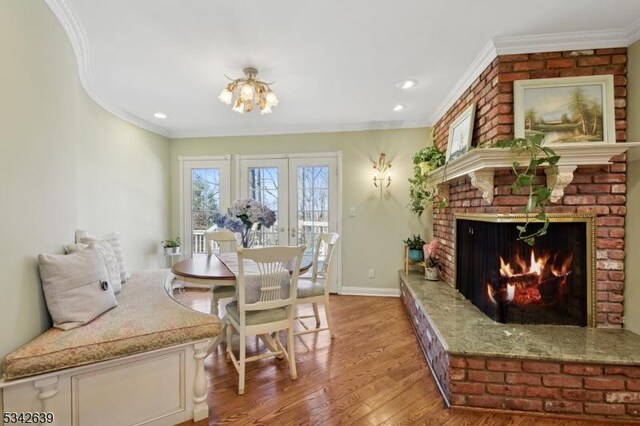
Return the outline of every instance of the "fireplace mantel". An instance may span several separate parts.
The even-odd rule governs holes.
[[[526,165],[529,160],[527,156],[518,153],[508,148],[478,148],[470,151],[430,173],[429,180],[440,194],[448,198],[449,186],[450,181],[459,177],[469,175],[473,186],[481,191],[484,200],[491,204],[494,196],[494,171],[499,168],[511,168],[514,160]],[[547,175],[547,186],[552,190],[551,201],[556,202],[562,198],[566,186],[570,184],[573,179],[573,173],[578,166],[585,166],[610,164],[612,158],[619,155],[636,146],[640,146],[640,142],[620,143],[588,143],[566,143],[549,146],[561,157],[558,164],[558,173],[554,175],[552,167],[544,168]]]

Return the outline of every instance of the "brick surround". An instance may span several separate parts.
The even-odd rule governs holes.
[[[497,57],[434,126],[434,143],[441,149],[446,149],[449,125],[470,103],[477,103],[472,146],[484,146],[500,140],[513,138],[513,81],[542,78],[612,74],[614,78],[615,114],[616,137],[618,142],[626,141],[626,74],[627,48],[504,55]],[[565,188],[565,194],[559,202],[551,206],[547,211],[557,213],[589,213],[597,215],[596,255],[597,259],[596,283],[597,287],[597,327],[621,328],[623,323],[624,253],[626,202],[626,155],[613,158],[613,164],[606,166],[580,167],[576,170],[572,183]],[[508,168],[495,172],[494,200],[491,205],[482,199],[481,192],[472,187],[468,177],[462,177],[450,182],[450,204],[444,209],[434,209],[434,236],[442,241],[439,256],[443,262],[443,278],[450,283],[455,283],[453,213],[520,213],[527,199],[526,195],[514,193],[510,187],[515,179]],[[540,183],[545,183],[542,173],[538,178]]]
[[[627,423],[640,421],[640,366],[597,363],[583,363],[552,360],[538,360],[519,358],[502,358],[489,355],[483,356],[448,353],[447,346],[429,315],[416,301],[415,296],[401,275],[400,284],[401,298],[422,350],[444,398],[451,406],[545,413],[549,415],[565,415],[596,419],[605,418],[623,420]]]

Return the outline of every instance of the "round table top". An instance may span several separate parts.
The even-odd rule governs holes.
[[[202,279],[229,280],[234,280],[237,278],[222,261],[215,255],[201,255],[178,262],[172,266],[171,271],[176,275],[186,277]],[[310,259],[303,257],[300,268],[300,274],[303,274],[310,269],[313,263]],[[287,265],[287,269],[292,270],[294,265]]]

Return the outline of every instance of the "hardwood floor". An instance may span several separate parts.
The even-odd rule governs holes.
[[[446,409],[418,345],[416,338],[399,299],[349,296],[331,296],[332,310],[337,337],[332,342],[327,331],[296,337],[298,380],[290,380],[286,361],[270,358],[248,364],[246,376],[246,393],[242,396],[237,395],[237,374],[231,363],[226,361],[221,348],[206,359],[206,368],[209,381],[209,424],[246,425],[250,424],[273,425],[488,425],[556,425],[571,426],[597,423],[512,415],[472,412]],[[184,303],[205,312],[209,310],[209,292],[188,292],[180,296]],[[248,356],[263,347],[253,338],[248,338]],[[201,421],[197,425],[206,425],[208,421]]]

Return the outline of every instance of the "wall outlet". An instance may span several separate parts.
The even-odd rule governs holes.
[[[356,215],[356,209],[355,207],[351,207],[348,209],[348,213],[350,217],[355,217]]]
[[[374,270],[373,268],[368,270],[368,278],[372,279],[375,278],[375,268]]]

